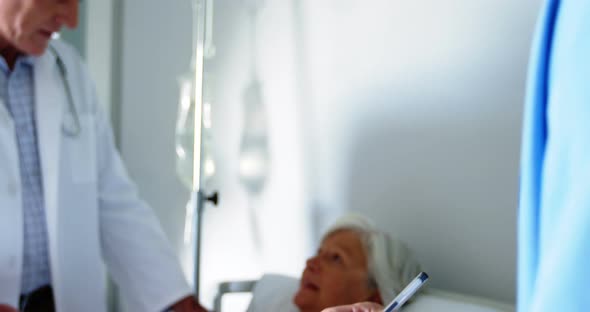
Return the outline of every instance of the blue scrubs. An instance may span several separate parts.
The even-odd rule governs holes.
[[[539,22],[530,62],[521,157],[521,184],[518,239],[518,312],[539,311],[590,311],[590,0],[550,0],[545,3]]]

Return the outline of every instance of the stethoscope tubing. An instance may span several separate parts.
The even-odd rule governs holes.
[[[79,115],[74,102],[71,88],[68,79],[67,69],[64,63],[56,49],[53,46],[49,45],[49,49],[55,57],[58,68],[60,72],[61,79],[66,93],[68,102],[68,114],[64,118],[62,125],[62,132],[70,137],[76,137],[80,135],[81,129],[81,125]]]

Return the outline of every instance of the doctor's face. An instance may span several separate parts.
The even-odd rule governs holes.
[[[318,312],[328,307],[353,303],[363,301],[379,301],[378,289],[370,285],[368,273],[368,263],[364,248],[358,234],[350,230],[339,230],[326,237],[322,243],[316,255],[309,259],[301,278],[300,286],[293,300],[302,312]]]
[[[46,49],[52,34],[58,31],[64,26],[71,28],[76,28],[78,21],[78,0],[0,0],[0,50],[4,56],[6,49],[13,49],[19,52],[31,55],[41,55]]]

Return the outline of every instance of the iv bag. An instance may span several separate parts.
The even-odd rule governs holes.
[[[194,151],[194,117],[195,110],[194,81],[190,75],[185,75],[179,79],[180,91],[178,113],[175,134],[176,168],[176,173],[181,181],[187,188],[192,189],[193,185]]]
[[[193,189],[194,154],[195,134],[194,130],[195,122],[195,112],[194,75],[186,74],[179,79],[179,87],[180,92],[178,113],[175,134],[176,166],[176,171],[179,178],[184,185],[189,189]],[[200,165],[201,173],[201,184],[204,188],[211,184],[216,171],[214,157],[212,147],[212,136],[211,105],[209,101],[204,101],[202,112],[201,143],[201,154],[201,161]],[[209,83],[204,83],[204,99],[209,97],[208,87]]]
[[[244,103],[243,102],[244,123],[240,145],[239,166],[239,177],[242,184],[250,194],[259,194],[265,186],[268,174],[270,161],[267,131],[267,118],[264,106],[261,83],[256,79],[253,79],[247,86],[244,91],[243,97]]]

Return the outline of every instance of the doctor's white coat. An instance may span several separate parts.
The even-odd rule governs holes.
[[[64,85],[54,55],[48,51],[34,61],[35,98],[38,142],[42,172],[45,209],[48,231],[51,274],[57,312],[106,311],[105,264],[120,290],[131,312],[161,311],[168,305],[191,292],[183,275],[178,261],[155,216],[147,205],[139,199],[135,187],[131,182],[115,147],[108,119],[98,104],[94,88],[85,68],[72,48],[60,42],[52,42],[66,65],[70,87],[81,124],[81,133],[77,136],[69,137],[62,130],[63,117],[71,117]],[[23,250],[23,217],[18,153],[14,124],[5,104],[0,102],[0,302],[17,307],[20,290]]]

